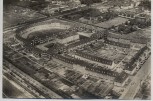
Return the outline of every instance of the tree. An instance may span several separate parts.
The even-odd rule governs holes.
[[[147,85],[148,84],[143,83],[141,89],[141,93],[144,94],[146,93]]]
[[[85,5],[89,6],[94,3],[93,0],[80,0],[81,4],[87,4]]]
[[[143,0],[143,2],[142,0],[138,6],[142,8],[144,8],[150,10],[151,10],[151,1],[147,0]]]
[[[110,5],[114,6],[112,7],[117,7],[117,6],[121,8],[122,5],[123,7],[125,0],[111,0],[110,3]]]
[[[115,29],[115,26],[113,24],[111,28],[114,29]]]
[[[80,0],[81,4],[86,4],[88,6],[92,5],[94,3],[98,3],[102,1],[100,0]]]
[[[129,24],[127,20],[125,23],[125,25],[128,25]]]

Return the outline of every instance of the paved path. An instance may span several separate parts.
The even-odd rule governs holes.
[[[145,78],[151,71],[151,57],[148,58],[148,59],[141,68],[138,72],[134,77],[132,81],[126,89],[127,89],[125,93],[124,91],[124,95],[123,93],[122,96],[118,99],[123,99],[128,100],[126,99],[130,100],[134,99],[134,97],[139,89],[140,85],[140,81],[145,79]]]

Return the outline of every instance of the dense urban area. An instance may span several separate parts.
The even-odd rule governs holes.
[[[122,99],[127,100],[138,99],[151,99],[151,42],[151,0],[4,0],[3,17],[3,98],[38,98],[61,99]]]

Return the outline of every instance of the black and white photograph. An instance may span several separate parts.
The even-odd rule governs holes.
[[[2,53],[2,99],[20,99],[20,101],[23,99],[51,99],[88,100],[92,99],[107,100],[151,100],[151,24],[151,0],[3,0],[3,19],[2,23],[3,28]]]

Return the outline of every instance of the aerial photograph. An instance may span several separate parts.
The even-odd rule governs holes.
[[[3,99],[103,99],[107,99],[114,100],[112,99],[125,100],[151,100],[151,0],[3,0],[3,48],[2,91],[2,95]]]

